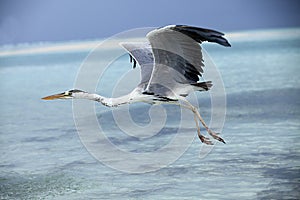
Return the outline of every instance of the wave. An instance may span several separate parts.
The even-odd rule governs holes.
[[[258,91],[251,91],[236,93],[231,94],[227,95],[227,116],[246,120],[255,118],[267,120],[268,119],[285,119],[283,120],[291,119],[295,119],[299,121],[300,113],[300,88],[279,88],[277,89],[270,89]]]

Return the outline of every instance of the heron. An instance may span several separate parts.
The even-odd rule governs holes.
[[[190,110],[193,114],[197,130],[197,134],[202,143],[209,145],[214,144],[209,137],[205,137],[200,131],[200,122],[212,138],[225,144],[225,141],[219,136],[220,134],[213,131],[208,127],[196,107],[189,102],[186,97],[192,92],[197,91],[208,91],[212,86],[212,81],[200,81],[203,73],[204,62],[202,54],[202,49],[200,44],[205,41],[219,44],[226,47],[231,47],[230,43],[223,37],[223,33],[214,30],[186,25],[170,25],[157,28],[146,34],[147,42],[122,42],[120,44],[128,53],[134,69],[138,65],[141,67],[140,82],[129,94],[115,98],[110,98],[77,89],[68,90],[68,91],[48,96],[42,98],[43,100],[64,99],[85,99],[99,102],[105,106],[112,107],[117,107],[124,104],[129,104],[137,102],[143,102],[155,105],[158,104],[174,104]]]

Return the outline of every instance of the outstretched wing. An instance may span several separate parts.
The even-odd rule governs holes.
[[[147,85],[151,76],[153,68],[154,60],[151,48],[151,46],[149,43],[129,42],[123,42],[119,44],[126,50],[127,50],[130,56],[130,60],[134,63],[133,66],[135,68],[137,62],[141,68],[141,81],[139,85],[141,87]]]
[[[172,96],[175,94],[184,96],[191,92],[192,84],[196,85],[199,80],[199,76],[202,76],[204,66],[200,44],[204,41],[213,42],[226,46],[231,46],[226,39],[222,37],[224,34],[217,31],[189,26],[179,25],[171,25],[162,28],[156,29],[148,33],[147,37],[151,45],[154,59],[154,65],[150,79],[146,89],[145,88],[145,93],[152,93],[161,96]]]

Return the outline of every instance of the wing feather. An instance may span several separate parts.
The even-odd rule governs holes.
[[[148,93],[153,93],[162,96],[186,95],[190,92],[192,87],[186,87],[189,85],[195,85],[199,80],[199,76],[202,75],[204,66],[200,44],[204,41],[213,42],[226,46],[231,46],[226,39],[222,37],[224,34],[217,31],[195,27],[180,25],[171,25],[157,29],[156,29],[148,33],[147,37],[151,45],[154,59],[154,66],[152,72],[146,91]]]
[[[123,42],[119,44],[129,53],[130,57],[130,61],[134,63],[132,68],[135,68],[137,62],[141,68],[141,81],[139,85],[143,85],[148,84],[152,72],[154,60],[153,55],[150,44],[149,43],[135,42]]]

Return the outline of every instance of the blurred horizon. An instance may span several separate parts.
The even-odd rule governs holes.
[[[105,44],[100,44],[105,48],[111,49],[112,48],[116,48],[113,41],[116,39],[123,43],[126,39],[126,42],[134,41],[135,43],[138,38],[142,43],[145,39],[143,36],[135,38],[120,38],[115,36],[113,37],[102,38],[96,39],[72,40],[66,41],[53,41],[20,43],[16,44],[7,44],[0,46],[0,57],[19,55],[38,54],[58,53],[65,52],[78,52],[89,51],[93,49],[102,42],[106,40]],[[271,40],[291,38],[296,38],[300,37],[300,27],[293,28],[285,28],[253,30],[246,30],[227,32],[225,33],[225,37],[232,43],[250,41],[255,42],[263,40]],[[215,45],[205,41],[202,45]],[[113,46],[110,46],[111,42]],[[118,47],[121,48],[121,46]]]
[[[28,0],[25,2],[14,0],[0,0],[0,46],[5,45],[25,43],[48,42],[57,42],[104,39],[120,32],[135,28],[148,27],[159,27],[171,24],[184,24],[214,29],[223,32],[231,32],[268,29],[289,28],[295,28],[300,27],[300,13],[298,12],[300,7],[300,2],[296,0],[268,0],[264,1],[256,0],[249,1],[243,0],[230,0],[226,1],[214,0],[208,2],[192,0],[188,1],[163,1],[156,0],[149,2],[141,2],[137,0],[128,0],[119,2],[115,1],[98,1],[94,0],[86,1],[80,0],[74,1],[68,0],[62,1],[56,0],[48,1]]]

